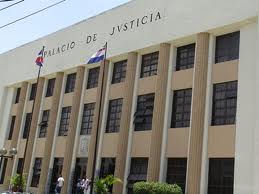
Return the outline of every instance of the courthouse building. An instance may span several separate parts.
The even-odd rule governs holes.
[[[8,187],[11,176],[21,172],[22,166],[27,179],[27,191],[38,193],[53,193],[57,177],[61,172],[65,180],[62,193],[74,193],[75,183],[79,178],[91,178],[93,166],[96,165],[96,173],[100,178],[112,173],[124,182],[113,187],[113,194],[132,194],[133,184],[138,181],[158,181],[178,184],[186,194],[259,194],[259,30],[258,22],[259,4],[258,0],[156,0],[133,0],[128,3],[29,43],[9,51],[0,55],[0,146],[8,149],[17,148],[18,152],[14,159],[4,159],[0,171],[0,186],[3,190]],[[86,64],[93,54],[108,42],[107,57],[105,63]],[[35,59],[44,45],[44,64],[37,89],[36,82],[38,68],[35,64]],[[93,158],[98,130],[97,158],[95,164]],[[27,138],[28,142],[27,153],[24,154]],[[31,109],[35,100],[34,113]]]

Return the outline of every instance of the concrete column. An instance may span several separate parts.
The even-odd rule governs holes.
[[[42,161],[41,174],[39,184],[38,193],[41,194],[45,193],[46,186],[47,182],[48,174],[52,149],[54,136],[55,134],[55,128],[57,119],[59,104],[62,86],[63,79],[64,73],[60,72],[58,73],[57,74],[55,84],[53,97],[52,102],[52,106],[50,110],[50,114],[47,131],[45,148],[44,151],[44,157]]]
[[[191,118],[191,122],[189,140],[188,164],[187,177],[187,190],[186,188],[188,194],[196,194],[200,193],[201,168],[202,160],[202,154],[204,126],[205,107],[206,97],[207,74],[208,68],[209,41],[209,33],[200,33],[197,35],[196,46],[195,58],[194,71],[194,75],[193,92],[192,99]]]
[[[13,133],[11,143],[11,148],[17,148],[17,145],[20,131],[22,120],[24,108],[26,97],[27,92],[28,84],[27,82],[23,82],[21,88],[20,96],[18,106],[17,111]],[[10,182],[10,179],[12,175],[12,173],[14,162],[14,158],[13,160],[9,159],[7,163],[6,172],[5,171],[4,187],[7,188]]]
[[[32,117],[32,119],[30,129],[30,134],[29,134],[27,150],[25,158],[24,169],[24,173],[27,179],[30,169],[30,165],[32,157],[33,148],[35,136],[38,125],[38,121],[40,110],[43,91],[45,79],[43,78],[39,78],[39,79],[36,96],[35,100],[34,111]]]
[[[63,172],[62,174],[65,181],[64,187],[62,189],[62,194],[66,194],[68,189],[69,184],[71,184],[71,174],[70,176],[74,146],[75,139],[76,135],[76,131],[78,122],[78,118],[80,105],[82,93],[82,89],[84,78],[85,67],[81,66],[77,68],[76,81],[75,86],[75,90],[73,95],[73,99],[71,113],[70,118],[69,129],[66,144],[64,160]]]
[[[94,161],[94,155],[96,140],[97,130],[99,130],[99,136],[100,134],[100,130],[102,118],[103,106],[104,101],[108,75],[108,71],[109,67],[108,68],[109,62],[110,61],[105,61],[105,63],[103,62],[101,63],[99,75],[98,85],[97,92],[97,96],[95,105],[94,116],[93,125],[91,133],[90,144],[89,142],[88,157],[87,170],[86,177],[89,179],[91,179],[93,167],[95,165],[93,159]],[[100,104],[101,94],[101,90],[103,90],[102,93],[102,101]],[[98,117],[99,111],[100,108],[101,110],[100,118]],[[99,119],[99,129],[97,129],[97,123]],[[103,82],[103,87],[102,84],[102,80]],[[103,77],[103,73],[104,71],[104,75]]]
[[[138,56],[137,53],[131,53],[128,54],[126,77],[124,85],[124,89],[123,93],[124,93],[123,103],[121,117],[120,129],[117,148],[117,153],[115,171],[115,176],[121,179],[122,180],[124,180],[125,169],[127,153],[128,140],[131,116],[131,111],[133,99],[134,86],[134,82],[136,73],[136,69]],[[121,194],[123,191],[123,184],[116,184],[113,188],[113,193],[116,194]]]
[[[154,106],[152,124],[152,131],[151,140],[150,155],[149,160],[147,177],[148,181],[158,181],[159,179],[160,167],[161,149],[163,133],[164,122],[165,114],[165,107],[167,90],[168,74],[169,65],[170,51],[170,44],[168,44],[162,43],[164,44],[160,44],[158,64],[157,75]]]

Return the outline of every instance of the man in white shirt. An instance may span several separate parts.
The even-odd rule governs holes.
[[[63,179],[62,175],[60,175],[57,181],[56,189],[56,193],[59,194],[61,193],[61,190],[64,184],[64,177]]]

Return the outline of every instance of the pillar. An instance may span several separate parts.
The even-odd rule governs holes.
[[[189,137],[188,167],[187,174],[187,194],[196,194],[200,193],[201,168],[202,160],[202,149],[204,126],[205,107],[206,97],[207,78],[208,64],[209,42],[209,33],[200,33],[197,35],[196,46],[195,58],[194,71],[194,75],[193,92],[191,114],[191,123]]]
[[[157,75],[156,87],[155,92],[155,97],[153,113],[152,126],[151,145],[150,150],[150,154],[148,166],[148,170],[147,177],[148,181],[158,181],[159,179],[160,166],[161,150],[163,136],[163,132],[165,112],[166,95],[167,91],[168,73],[169,66],[170,50],[170,44],[168,44],[162,43],[164,44],[160,44],[158,64]]]
[[[127,152],[128,140],[130,124],[132,103],[133,99],[134,85],[134,83],[136,72],[138,54],[133,52],[128,54],[127,66],[126,71],[126,77],[124,85],[124,89],[123,93],[124,93],[123,103],[121,117],[119,136],[118,138],[117,153],[115,171],[115,177],[122,179],[120,180],[124,180],[124,176],[126,163]],[[113,193],[116,194],[121,194],[123,191],[123,184],[115,184],[113,188]]]
[[[55,134],[55,130],[57,119],[59,106],[60,98],[62,87],[64,73],[60,72],[58,73],[57,74],[54,89],[54,93],[52,98],[52,106],[50,110],[50,115],[47,129],[46,142],[44,152],[44,157],[42,161],[41,173],[40,178],[38,192],[40,194],[46,193],[46,189],[50,162],[51,155],[53,143],[54,136]]]
[[[81,99],[84,77],[85,67],[81,66],[77,68],[76,81],[75,86],[75,90],[73,96],[72,106],[70,118],[69,129],[66,143],[64,161],[63,169],[63,173],[62,174],[65,181],[62,191],[63,194],[66,194],[68,190],[69,184],[71,184],[71,174],[70,176],[74,146],[78,121],[79,111]]]

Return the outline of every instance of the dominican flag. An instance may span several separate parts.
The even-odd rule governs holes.
[[[90,59],[87,64],[91,64],[99,62],[103,60],[104,60],[106,50],[107,50],[106,46],[104,46],[104,47],[96,52]]]
[[[43,60],[44,62],[43,58],[44,48],[44,46],[41,51],[39,53],[37,57],[35,62],[36,64],[37,65],[41,67],[43,66]]]

